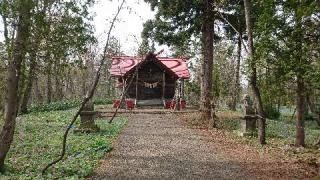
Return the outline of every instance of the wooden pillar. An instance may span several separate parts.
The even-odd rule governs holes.
[[[184,79],[181,79],[181,100],[184,100]]]
[[[137,69],[136,80],[136,103],[138,99],[138,76],[139,74]]]
[[[163,71],[162,84],[162,100],[165,100],[165,71]]]
[[[175,96],[176,96],[176,108],[174,108],[178,111],[180,111],[181,107],[180,106],[180,102],[181,96],[180,98],[181,88],[181,82],[179,78],[176,82],[177,84],[176,94],[177,93]]]
[[[126,86],[126,82],[127,80],[124,76],[123,81],[123,92],[125,92]]]

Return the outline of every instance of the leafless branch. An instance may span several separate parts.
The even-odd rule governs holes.
[[[218,13],[224,21],[228,23],[232,28],[232,29],[240,35],[240,33],[228,20],[224,17],[222,13],[221,13],[217,10]],[[241,43],[242,43],[244,48],[247,54],[248,52],[247,47],[242,37],[241,38]]]
[[[112,30],[114,27],[116,21],[122,9],[125,2],[125,0],[122,0],[122,2],[118,8],[117,12],[113,18],[107,35],[107,40],[104,49],[102,57],[100,62],[99,67],[96,73],[94,82],[91,89],[87,94],[83,100],[80,107],[74,116],[72,120],[69,125],[68,125],[63,137],[62,148],[61,154],[60,155],[57,159],[50,163],[42,170],[42,174],[44,174],[48,168],[49,168],[62,160],[65,154],[66,150],[66,143],[69,131],[75,122],[86,104],[93,96],[96,89],[98,83],[100,79],[101,74],[101,70],[105,62],[107,57],[107,53],[106,53],[108,48]]]

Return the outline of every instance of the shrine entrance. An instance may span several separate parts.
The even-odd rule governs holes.
[[[145,105],[160,105],[165,106],[169,103],[173,103],[175,97],[178,93],[180,100],[184,100],[184,89],[183,91],[184,79],[189,79],[189,74],[185,59],[156,57],[156,55],[150,53],[144,59],[140,58],[123,56],[124,57],[114,57],[112,66],[110,70],[111,74],[117,76],[118,80],[117,82],[119,90],[127,88],[125,99],[132,100],[138,105],[144,104]],[[133,76],[134,80],[128,83],[132,78]],[[179,79],[179,83],[177,83]]]
[[[128,71],[124,77],[125,79],[129,79],[135,72],[138,68],[137,76],[133,82],[129,87],[127,94],[127,98],[131,98],[139,100],[147,100],[160,99],[158,100],[173,99],[175,92],[175,83],[178,78],[176,74],[174,73],[160,62],[160,61],[155,58],[151,57],[140,63],[138,67],[134,68],[130,71]]]

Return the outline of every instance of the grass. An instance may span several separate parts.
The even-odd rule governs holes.
[[[236,130],[240,128],[240,123],[239,119],[241,118],[241,114],[239,112],[235,111],[224,110],[222,111],[218,111],[217,114],[218,120],[217,124],[217,128],[231,131]]]
[[[280,116],[280,120],[273,120],[267,119],[267,124],[266,135],[267,141],[271,140],[279,144],[279,145],[292,144],[294,143],[296,130],[295,124],[295,120],[291,120],[289,116]],[[217,124],[217,128],[229,131],[239,130],[240,126],[240,122],[241,112],[236,112],[228,111],[224,110],[217,113],[217,116],[220,118]],[[311,146],[319,140],[320,136],[320,128],[315,121],[305,121],[306,145]],[[252,139],[254,138],[250,138],[250,140]]]
[[[0,175],[0,179],[37,179],[41,178],[40,173],[43,167],[54,159],[59,155],[61,148],[61,142],[64,131],[67,124],[76,110],[68,110],[66,111],[36,112],[17,117],[17,125],[13,143],[6,159],[6,171]],[[98,163],[99,159],[112,149],[112,141],[120,132],[126,123],[125,119],[120,118],[115,120],[111,125],[106,120],[100,119],[96,120],[97,125],[101,128],[101,131],[97,133],[87,134],[76,133],[70,132],[67,143],[67,150],[65,159],[49,170],[47,174],[44,178],[55,179],[63,178],[66,179],[81,179],[91,174]],[[72,128],[73,130],[78,124]]]
[[[219,120],[217,123],[217,127],[225,131],[227,135],[236,140],[245,144],[255,147],[258,151],[262,153],[267,152],[272,152],[277,154],[280,152],[284,152],[284,158],[290,159],[290,160],[294,159],[298,160],[296,162],[302,163],[316,168],[319,167],[320,161],[320,154],[319,147],[314,145],[319,141],[320,135],[320,128],[315,121],[305,121],[305,138],[306,148],[297,148],[294,146],[296,133],[295,120],[291,120],[292,116],[281,115],[278,120],[273,120],[267,119],[266,137],[267,145],[263,146],[260,145],[258,139],[257,134],[255,134],[251,137],[252,136],[239,137],[240,122],[239,117],[242,114],[239,112],[223,111],[218,113]]]
[[[283,142],[283,144],[293,143],[295,141],[296,129],[296,121],[292,120],[290,116],[282,115],[281,115],[279,120],[267,120],[267,127],[268,125],[267,132],[267,137],[281,139]],[[313,145],[319,140],[320,136],[320,128],[315,121],[305,121],[305,141],[308,146],[312,146]]]

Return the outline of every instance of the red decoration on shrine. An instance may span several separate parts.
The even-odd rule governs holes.
[[[134,107],[134,101],[131,99],[127,99],[126,101],[126,105],[127,109],[133,109]]]
[[[117,100],[113,100],[113,108],[118,108],[120,105],[120,100],[116,99]]]
[[[186,107],[186,101],[185,100],[181,100],[180,103],[180,105],[181,109],[185,109]]]
[[[174,100],[168,100],[170,101],[165,101],[165,108],[168,109],[174,109],[176,105],[176,101]],[[180,107],[181,109],[185,109],[186,107],[186,101],[185,100],[181,100],[180,103]]]

